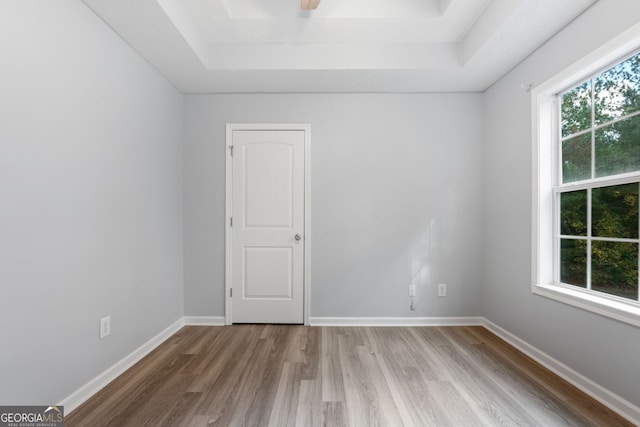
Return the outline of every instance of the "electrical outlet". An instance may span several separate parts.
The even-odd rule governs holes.
[[[107,316],[101,319],[100,320],[100,339],[103,339],[110,335],[110,316]]]
[[[415,297],[416,295],[416,285],[409,285],[409,289],[408,291],[409,297]]]
[[[447,285],[445,284],[438,284],[438,296],[441,297],[446,297],[447,295]]]

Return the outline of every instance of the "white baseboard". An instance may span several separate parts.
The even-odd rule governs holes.
[[[181,318],[175,322],[108,369],[93,379],[64,399],[61,403],[64,407],[66,415],[70,413],[112,381],[156,348],[163,342],[174,334],[184,326],[184,318]]]
[[[640,408],[623,398],[615,394],[545,353],[534,347],[501,327],[484,318],[483,326],[487,329],[513,346],[565,380],[572,384],[582,391],[627,419],[635,425],[640,425]]]
[[[225,326],[225,316],[188,316],[184,318],[184,324],[191,326]]]
[[[379,326],[383,327],[402,326],[482,326],[485,318],[479,317],[310,317],[310,326]]]

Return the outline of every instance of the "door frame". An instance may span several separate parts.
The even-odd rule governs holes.
[[[271,131],[284,130],[304,131],[304,229],[303,294],[303,317],[305,325],[309,325],[310,311],[310,244],[311,240],[310,227],[310,124],[298,124],[276,123],[270,124],[248,123],[226,123],[225,153],[225,182],[226,186],[225,191],[225,324],[232,325],[232,300],[231,296],[232,280],[232,229],[231,224],[233,200],[233,165],[231,153],[231,148],[233,141],[233,131],[240,130]]]

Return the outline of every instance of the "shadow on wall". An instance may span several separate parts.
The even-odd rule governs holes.
[[[411,263],[412,275],[411,284],[416,288],[416,297],[411,299],[411,304],[412,310],[419,311],[419,307],[423,306],[426,298],[428,294],[427,289],[433,283],[433,279],[436,275],[437,263],[437,251],[436,244],[439,240],[437,236],[437,221],[433,217],[424,227],[423,231],[419,233],[415,241],[411,250],[412,258]]]

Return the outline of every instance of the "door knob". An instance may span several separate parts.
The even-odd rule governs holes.
[[[298,241],[299,241],[303,238],[302,237],[300,234],[296,234],[295,236],[295,240]]]

